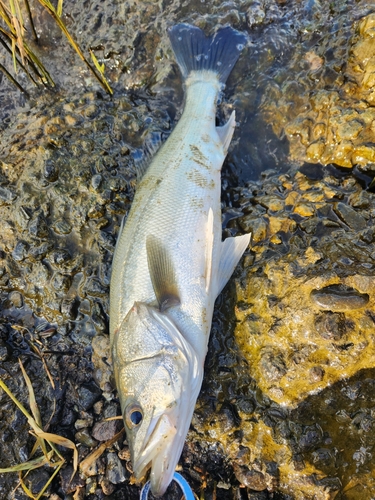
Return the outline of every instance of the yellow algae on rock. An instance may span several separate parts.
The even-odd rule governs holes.
[[[353,377],[358,371],[375,365],[375,337],[374,332],[375,282],[374,254],[368,242],[375,242],[375,226],[368,222],[370,205],[375,210],[374,198],[351,179],[340,177],[342,173],[332,171],[320,180],[309,179],[303,172],[297,172],[285,191],[285,207],[276,217],[269,214],[262,214],[262,220],[268,222],[261,248],[254,245],[255,258],[252,266],[246,268],[246,280],[237,283],[237,301],[243,306],[236,309],[236,339],[249,364],[252,375],[263,392],[276,402],[289,407],[295,407],[308,396],[319,392],[341,379]],[[288,240],[288,251],[275,253],[267,252],[267,246],[276,245],[283,247]],[[291,218],[292,213],[304,218],[296,221]],[[258,195],[256,200],[263,207],[262,196]]]
[[[371,13],[353,24],[350,41],[345,40],[347,47],[343,57],[343,50],[338,44],[344,43],[338,35],[331,39],[326,50],[331,54],[329,61],[314,51],[304,52],[301,46],[300,60],[292,59],[287,68],[283,71],[279,85],[280,93],[273,92],[263,108],[265,120],[271,124],[275,133],[281,137],[285,133],[290,142],[290,155],[293,160],[327,164],[334,163],[345,168],[350,168],[357,164],[364,168],[375,161],[374,132],[375,76],[375,38],[374,34],[375,14]],[[309,65],[301,69],[301,59],[307,61]],[[311,77],[314,72],[319,74],[319,81]],[[296,92],[303,87],[304,93]],[[277,113],[281,108],[283,113]]]
[[[312,204],[304,203],[299,203],[294,207],[293,211],[298,214],[302,216],[310,216],[314,214],[314,208]]]

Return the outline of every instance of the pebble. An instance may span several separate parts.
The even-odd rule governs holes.
[[[316,317],[315,322],[315,328],[321,337],[328,340],[340,340],[347,331],[344,313],[336,313],[329,311],[320,314]]]
[[[23,306],[24,302],[24,301],[23,297],[21,293],[17,291],[13,291],[8,294],[8,300],[13,306],[17,308],[21,308]]]
[[[99,190],[99,189],[102,183],[103,179],[103,177],[99,174],[97,174],[93,176],[91,180],[91,185],[95,191]]]
[[[114,484],[111,483],[108,479],[104,478],[101,482],[100,485],[102,489],[104,495],[108,496],[112,494],[116,488]]]
[[[8,358],[8,349],[5,343],[2,343],[4,342],[0,340],[0,361],[3,362],[7,360]]]
[[[92,436],[97,440],[101,442],[106,441],[113,438],[118,431],[120,425],[122,425],[119,420],[112,420],[110,421],[103,421],[95,423],[92,432]]]
[[[29,247],[28,243],[27,243],[23,241],[18,241],[12,253],[12,256],[15,261],[23,261],[27,256],[27,252],[28,254]]]
[[[53,160],[50,159],[46,159],[44,163],[44,167],[43,174],[45,179],[49,182],[54,182],[58,179],[59,175],[59,169],[58,167]]]
[[[320,382],[323,380],[325,372],[321,367],[317,366],[313,367],[309,370],[309,378],[311,382]]]
[[[91,435],[88,429],[87,428],[83,428],[76,433],[75,436],[76,441],[77,441],[87,447],[91,448],[95,447],[98,443]],[[76,421],[75,426],[78,425]]]
[[[88,477],[86,480],[86,485],[85,492],[86,496],[93,495],[94,495],[98,486],[97,480],[96,477]]]
[[[39,214],[34,217],[31,220],[28,227],[29,234],[37,238],[43,239],[47,239],[49,234],[49,230],[48,225],[45,218],[42,214]]]
[[[242,230],[246,233],[252,233],[252,241],[257,242],[264,240],[267,234],[267,224],[262,218],[244,217],[239,219],[239,223]]]
[[[125,470],[117,454],[113,452],[107,453],[107,459],[106,478],[113,484],[117,484],[126,481]]]
[[[342,311],[359,309],[367,304],[369,300],[369,294],[362,294],[356,290],[342,285],[331,285],[321,289],[313,290],[310,295],[311,299],[321,308],[328,309],[332,311]]]
[[[235,475],[238,481],[243,485],[253,490],[258,491],[264,491],[267,487],[267,483],[264,475],[262,472],[246,468],[248,467],[240,466],[234,464],[234,469]]]
[[[285,363],[282,353],[278,352],[274,350],[273,351],[265,350],[261,356],[260,367],[265,378],[269,380],[279,380],[287,373],[287,369]]]
[[[100,397],[101,396],[101,392],[98,386],[93,382],[89,382],[89,383],[82,385],[78,388],[79,401],[80,405],[85,411],[89,410]]]
[[[17,197],[17,196],[11,189],[0,186],[0,205],[3,204],[11,204]]]
[[[91,427],[93,423],[93,417],[90,415],[89,415],[85,418],[77,419],[75,423],[75,428],[78,430],[83,429],[87,427]]]
[[[346,204],[342,202],[335,203],[334,209],[338,216],[351,228],[357,231],[365,229],[367,225],[366,220],[363,216],[356,212],[353,208]]]
[[[61,220],[58,220],[54,223],[53,228],[56,233],[60,235],[68,234],[71,232],[72,228],[70,223],[63,219],[59,219]]]
[[[299,203],[294,207],[293,212],[305,217],[308,217],[314,215],[315,211],[314,206],[310,204],[304,203]]]

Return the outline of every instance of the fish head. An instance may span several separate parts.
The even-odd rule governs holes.
[[[150,468],[150,487],[154,496],[162,496],[172,479],[175,468],[179,459],[191,420],[195,402],[200,386],[202,375],[195,352],[183,337],[173,321],[164,313],[146,304],[136,302],[123,321],[115,335],[113,346],[113,359],[116,382],[135,476],[140,481]]]

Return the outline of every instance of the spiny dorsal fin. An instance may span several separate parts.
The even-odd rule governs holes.
[[[148,266],[155,295],[159,305],[160,311],[164,311],[169,308],[180,304],[180,299],[177,286],[175,273],[173,263],[166,248],[161,240],[153,235],[149,235],[146,239],[146,246]]]

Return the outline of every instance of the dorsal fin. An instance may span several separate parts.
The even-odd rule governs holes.
[[[233,110],[230,117],[226,123],[222,126],[218,127],[216,127],[216,130],[218,134],[223,146],[224,154],[226,155],[233,135],[236,123],[235,118],[235,111]]]
[[[169,308],[180,304],[180,300],[173,263],[168,251],[162,241],[154,235],[149,235],[146,239],[146,247],[148,266],[151,280],[156,298],[158,302],[160,310],[162,312]]]
[[[216,297],[218,296],[233,273],[240,259],[250,242],[251,235],[250,233],[244,235],[226,238],[221,244],[221,253],[217,281]]]

